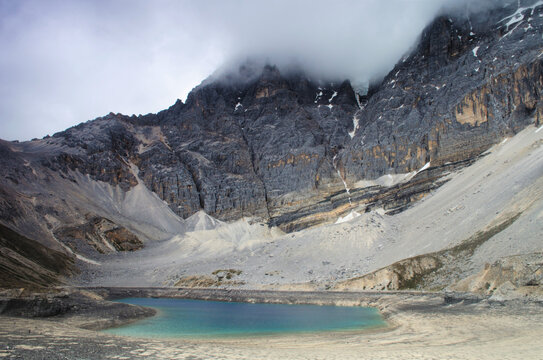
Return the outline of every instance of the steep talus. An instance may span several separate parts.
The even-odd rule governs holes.
[[[411,210],[419,214],[406,218],[411,221],[420,220],[415,226],[408,224],[403,226],[403,236],[410,237],[409,256],[363,275],[337,284],[336,290],[383,290],[416,289],[434,290],[451,289],[480,292],[490,296],[495,291],[515,291],[541,294],[540,268],[543,261],[541,235],[543,229],[539,221],[543,210],[543,152],[542,127],[536,128],[530,127],[513,137],[492,148],[489,155],[474,164],[441,188],[432,198]],[[408,210],[399,217],[410,215]],[[415,238],[422,243],[415,246]],[[420,222],[429,224],[422,228]],[[528,291],[524,286],[532,286]]]
[[[285,234],[254,221],[212,224],[145,248],[130,255],[116,254],[103,258],[102,266],[90,268],[78,279],[78,283],[93,286],[115,286],[119,281],[136,286],[174,286],[178,281],[185,286],[206,286],[287,289],[323,289],[334,288],[346,290],[407,288],[438,289],[453,285],[455,281],[477,274],[489,265],[507,256],[539,253],[543,251],[540,235],[543,231],[541,216],[543,211],[543,128],[530,126],[518,134],[495,145],[473,164],[452,172],[442,180],[449,180],[423,199],[399,213],[388,215],[381,207],[365,212],[353,211],[331,223]],[[234,283],[220,282],[213,273],[222,269],[233,269],[240,273],[231,279]],[[380,273],[376,278],[365,278],[363,286],[359,278],[371,273]],[[388,176],[374,183],[387,185]],[[418,175],[430,174],[435,170],[427,169]]]
[[[0,141],[0,223],[23,236],[93,267],[119,251],[153,248],[153,242],[171,239],[198,229],[222,225],[201,214],[226,222],[248,218],[291,233],[318,225],[334,223],[337,219],[366,213],[370,222],[375,211],[389,219],[409,211],[415,203],[441,188],[466,168],[484,158],[490,148],[535,123],[539,127],[542,121],[543,59],[543,2],[526,0],[474,13],[443,14],[426,27],[415,47],[380,81],[371,83],[367,93],[359,95],[347,79],[324,80],[311,78],[298,67],[279,67],[254,60],[221,69],[197,86],[185,99],[156,114],[129,116],[111,113],[42,139],[25,142]],[[424,245],[424,249],[440,250],[461,235],[468,239],[473,233],[454,234],[443,228],[444,236]],[[405,249],[402,258],[420,255],[421,249]],[[353,260],[364,271],[376,271],[377,262],[367,266]],[[406,232],[416,233],[405,220],[401,220]],[[492,220],[485,214],[478,214],[488,225]],[[379,267],[390,264],[379,258]],[[419,237],[430,242],[424,232]],[[390,261],[401,260],[395,254]]]
[[[342,290],[351,289],[374,290],[437,289],[441,289],[460,280],[465,274],[468,263],[475,250],[485,242],[511,225],[520,217],[520,213],[508,217],[503,221],[496,225],[485,228],[459,244],[453,247],[436,252],[405,259],[361,277],[348,280],[337,285],[335,289]]]

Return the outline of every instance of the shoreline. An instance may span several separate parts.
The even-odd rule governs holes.
[[[273,359],[279,358],[292,359],[399,359],[422,358],[489,359],[503,358],[522,359],[538,358],[543,351],[543,345],[539,341],[543,333],[543,304],[525,301],[495,302],[468,294],[381,292],[347,293],[341,292],[295,292],[246,290],[152,288],[70,288],[67,293],[56,294],[63,301],[82,308],[70,315],[64,314],[42,318],[16,317],[5,313],[6,306],[0,306],[0,357],[33,359],[52,358],[81,358],[81,353],[92,359],[135,359],[154,358],[158,359],[213,358],[235,359],[246,358]],[[133,321],[151,314],[136,306],[112,306],[111,299],[136,295],[194,298],[204,300],[260,302],[304,303],[352,306],[376,306],[388,324],[386,328],[343,332],[322,332],[298,334],[283,334],[257,337],[195,339],[167,339],[124,337],[93,330]],[[86,300],[89,294],[98,294],[94,302]]]
[[[312,305],[355,306],[377,307],[381,313],[385,312],[392,303],[407,305],[415,300],[419,302],[424,302],[426,306],[437,306],[443,303],[469,302],[469,303],[481,301],[485,298],[472,294],[466,293],[449,293],[414,291],[362,291],[358,292],[346,291],[306,291],[262,290],[198,288],[170,288],[148,287],[86,287],[77,289],[82,289],[100,294],[104,299],[113,300],[131,297],[155,297],[234,302]]]
[[[391,324],[377,307],[367,307],[362,305],[361,307],[374,310],[378,315],[381,321],[380,324],[369,325],[353,328],[354,327],[323,330],[292,330],[265,332],[245,333],[241,332],[210,335],[211,334],[189,335],[169,335],[164,336],[140,334],[138,335],[127,335],[110,330],[130,324],[121,324],[117,326],[96,330],[103,331],[110,334],[125,337],[143,339],[182,340],[191,341],[218,341],[225,340],[226,342],[239,341],[246,339],[252,339],[259,340],[295,336],[299,338],[308,337],[318,335],[328,335],[332,334],[343,335],[357,335],[389,331],[397,326],[391,326]],[[255,302],[242,301],[239,298],[235,299],[213,299],[209,298],[205,300],[175,296],[161,296],[160,299],[173,299],[191,301],[203,301],[244,304],[254,304]],[[335,306],[352,307],[358,307],[358,304],[346,305],[314,304],[291,303],[272,301],[274,302],[259,301],[258,304],[297,306],[310,306],[317,307],[322,306],[331,307]],[[162,311],[159,307],[155,307],[151,305],[141,305],[155,310],[155,316],[161,316]],[[144,299],[141,297],[119,299]],[[159,298],[154,296],[144,298]],[[125,302],[121,302],[131,304],[132,302]],[[138,319],[137,321],[144,319]]]

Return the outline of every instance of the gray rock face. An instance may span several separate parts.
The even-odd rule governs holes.
[[[398,63],[380,84],[372,86],[366,96],[357,95],[348,81],[326,83],[310,79],[301,71],[247,63],[236,69],[213,75],[190,93],[185,103],[178,101],[167,110],[139,117],[110,114],[40,140],[17,144],[0,143],[0,162],[7,171],[0,181],[0,220],[21,229],[29,210],[18,205],[18,193],[25,193],[25,184],[48,180],[33,173],[28,164],[36,164],[74,183],[78,172],[128,191],[140,182],[160,197],[178,215],[184,219],[202,209],[211,216],[227,221],[249,215],[265,219],[290,231],[328,220],[321,212],[337,215],[362,202],[399,210],[436,185],[441,173],[455,164],[467,163],[502,138],[530,124],[532,114],[539,125],[542,105],[540,95],[543,85],[541,56],[543,25],[543,7],[531,7],[530,1],[517,8],[517,3],[480,14],[441,16],[426,28],[416,48]],[[357,181],[394,173],[405,173],[419,169],[429,161],[431,174],[421,173],[410,185],[393,188],[355,189]],[[352,199],[344,191],[351,187]],[[77,209],[85,217],[87,209]],[[50,194],[62,199],[62,193]]]
[[[192,176],[193,187],[199,195],[198,204],[208,213],[219,218],[228,219],[251,215],[267,218],[272,215],[281,196],[291,192],[316,190],[322,182],[326,184],[339,181],[333,170],[332,158],[336,149],[346,142],[348,129],[353,126],[351,117],[356,108],[355,94],[348,83],[319,90],[318,86],[301,75],[282,76],[276,67],[265,66],[260,75],[248,82],[225,82],[220,80],[197,88],[189,95],[186,104],[178,103],[165,112],[157,114],[161,127],[173,152]],[[164,169],[165,174],[171,173],[171,169]],[[188,212],[193,212],[198,209],[193,207]]]
[[[212,216],[222,219],[234,219],[246,216],[255,216],[266,219],[281,209],[284,194],[305,191],[318,193],[321,186],[339,188],[343,186],[334,168],[333,157],[349,139],[348,132],[353,129],[352,116],[358,108],[354,91],[348,81],[338,84],[316,84],[299,73],[282,75],[276,67],[266,66],[253,76],[240,78],[246,69],[242,66],[238,73],[225,75],[213,81],[206,81],[189,95],[186,104],[179,101],[166,111],[141,117],[129,117],[111,114],[56,134],[49,141],[61,147],[61,151],[43,159],[43,164],[56,171],[77,170],[98,180],[120,185],[125,190],[137,184],[136,175],[181,217],[185,218],[202,209]]]
[[[348,181],[376,177],[385,173],[403,173],[419,168],[429,161],[433,165],[466,159],[482,152],[505,135],[513,134],[527,125],[531,115],[540,116],[541,106],[539,95],[542,88],[541,37],[543,7],[530,8],[528,3],[520,12],[515,4],[471,17],[447,16],[438,17],[423,33],[420,42],[412,54],[402,59],[375,90],[364,110],[359,113],[359,127],[354,138],[341,153],[341,166]]]

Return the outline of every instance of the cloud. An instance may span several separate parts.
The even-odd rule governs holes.
[[[294,58],[301,63],[311,72],[325,76],[366,79],[370,76],[387,71],[413,44],[426,24],[433,18],[441,6],[440,1],[433,0],[405,1],[365,1],[344,1],[340,3],[327,1],[284,1],[268,2],[264,5],[250,1],[237,1],[236,16],[216,16],[215,21],[232,33],[235,40],[229,47],[234,55],[243,56],[250,54],[264,55],[270,58],[270,62],[284,62]],[[229,9],[219,8],[221,14],[227,13]]]
[[[0,0],[0,45],[3,54],[0,63],[0,139],[25,139],[44,136],[111,111],[132,114],[155,112],[168,107],[178,98],[184,99],[189,91],[222,64],[232,59],[254,55],[266,56],[271,62],[285,62],[295,59],[310,72],[325,77],[338,77],[362,80],[386,72],[414,43],[422,30],[445,4],[451,4],[453,0],[345,0],[341,1],[303,0],[296,1],[214,0],[201,1],[91,0],[68,1],[56,0]]]
[[[188,91],[221,64],[225,56],[220,37],[210,33],[201,19],[196,19],[178,2],[160,2],[140,1],[47,1],[35,0],[15,2],[7,0],[0,3],[0,44],[3,54],[0,61],[0,139],[26,139],[43,136],[110,112],[141,113],[155,112],[168,107],[178,98],[185,98]]]

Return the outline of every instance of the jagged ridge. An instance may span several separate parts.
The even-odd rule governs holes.
[[[103,208],[73,201],[61,190],[63,183],[72,190],[82,186],[82,174],[111,185],[124,194],[142,184],[167,203],[171,211],[184,219],[202,210],[216,218],[230,220],[252,215],[291,231],[329,221],[356,207],[369,209],[380,205],[396,213],[443,182],[441,176],[456,166],[468,164],[493,144],[529,125],[533,115],[539,125],[541,113],[540,94],[543,86],[541,52],[543,25],[543,7],[528,7],[519,13],[514,4],[482,14],[438,17],[423,33],[419,45],[392,70],[379,85],[374,85],[363,98],[355,93],[349,81],[326,83],[311,79],[299,71],[284,71],[269,65],[256,69],[244,65],[232,72],[211,77],[191,92],[185,103],[179,101],[167,110],[139,117],[110,114],[43,139],[24,143],[0,143],[1,163],[6,172],[0,183],[1,194],[0,220],[25,235],[60,249],[53,233],[60,225],[80,224],[95,217],[110,218]],[[384,175],[411,173],[410,181],[370,187],[364,181],[377,179]]]

